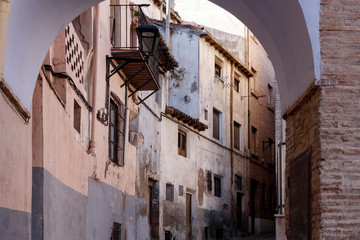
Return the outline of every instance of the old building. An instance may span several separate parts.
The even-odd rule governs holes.
[[[359,70],[357,59],[359,21],[357,17],[360,2],[351,0],[316,0],[312,1],[298,0],[259,1],[235,0],[224,1],[212,0],[237,16],[255,33],[271,58],[277,77],[282,104],[282,114],[286,121],[286,182],[287,194],[285,210],[286,220],[286,233],[289,239],[357,239],[359,230],[359,181],[358,154],[359,137],[358,114],[358,82]],[[50,78],[64,75],[50,76],[43,63],[50,46],[58,34],[78,15],[101,1],[97,0],[61,1],[51,0],[39,2],[0,0],[0,72],[1,78],[0,115],[2,152],[0,151],[1,169],[1,193],[0,197],[1,237],[7,239],[29,239],[36,229],[44,228],[44,238],[56,238],[50,232],[65,234],[65,238],[80,238],[86,234],[109,237],[113,229],[119,231],[120,215],[99,224],[89,222],[111,216],[113,212],[100,211],[92,218],[84,217],[86,212],[92,210],[92,206],[84,194],[87,190],[101,201],[103,196],[111,196],[110,206],[121,206],[114,199],[118,197],[113,188],[98,192],[88,184],[94,179],[83,180],[93,174],[95,157],[88,156],[79,160],[78,156],[86,153],[87,148],[82,145],[91,136],[81,130],[92,124],[81,119],[90,112],[80,96],[67,90],[65,107],[61,107],[64,91],[57,97],[46,80],[46,73]],[[89,205],[69,209],[66,204],[60,209],[55,206],[53,211],[42,211],[41,206],[50,206],[58,200],[67,204],[75,200]],[[64,153],[76,159],[60,158],[54,166],[53,154],[63,150],[65,143],[84,150]],[[100,125],[95,143],[107,142],[108,128]],[[50,126],[62,141],[57,143],[57,138],[43,128],[34,128],[39,120]],[[104,190],[106,164],[99,162],[104,171],[99,181],[93,184]],[[69,191],[72,198],[60,200],[56,192],[43,190]],[[121,191],[126,199],[135,194],[135,190],[124,187]],[[74,81],[80,93],[86,98],[87,88]],[[41,115],[46,111],[50,113],[53,106],[63,110],[50,115]],[[102,40],[110,39],[109,32],[102,30],[100,34]],[[126,98],[120,93],[123,89],[113,89],[124,103]],[[55,224],[69,216],[66,227]],[[149,220],[145,216],[136,222],[141,226]],[[99,153],[95,150],[96,155],[108,156],[106,149]],[[71,213],[81,213],[82,218],[75,219]],[[130,212],[124,220],[135,221]],[[32,196],[39,196],[44,204],[36,205],[39,201]],[[73,118],[75,112],[80,114],[80,131],[78,118]],[[97,106],[95,112],[104,106],[103,100]],[[57,126],[67,125],[66,130],[60,131]],[[82,178],[82,182],[65,181]],[[101,61],[103,67],[98,69],[106,69],[103,57]],[[43,221],[37,222],[38,216],[44,216]],[[128,229],[125,234],[133,234],[134,230]],[[33,177],[40,179],[40,183],[33,181]],[[33,195],[33,187],[39,194]],[[139,205],[149,203],[140,200]],[[70,170],[60,171],[65,166]],[[84,228],[84,219],[88,227]],[[107,229],[102,234],[100,229]],[[117,190],[123,187],[115,186]]]

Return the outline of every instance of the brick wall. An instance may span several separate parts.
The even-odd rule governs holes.
[[[322,95],[320,106],[320,141],[322,152],[321,161],[319,165],[320,179],[320,193],[319,197],[320,223],[319,239],[359,239],[360,231],[360,147],[360,106],[359,99],[360,63],[359,59],[360,53],[360,2],[356,0],[322,0],[321,7],[320,37],[322,60],[322,81],[330,82],[333,86],[321,86]]]
[[[316,230],[320,227],[318,226],[319,214],[318,209],[319,181],[319,173],[317,167],[321,159],[320,154],[319,129],[319,109],[321,94],[321,90],[317,87],[313,86],[306,94],[302,100],[297,104],[297,108],[293,109],[289,114],[285,116],[287,122],[286,127],[286,174],[286,180],[289,176],[289,168],[290,162],[300,155],[308,149],[311,148],[311,160],[310,164],[311,174],[311,195],[312,197],[310,201],[312,210],[311,215],[311,221],[313,230],[311,239],[317,239]],[[289,191],[286,191],[285,213],[286,217],[286,234],[289,235]],[[286,181],[286,188],[288,188],[288,181]]]
[[[309,91],[305,95],[286,116],[287,124],[287,166],[294,159],[307,149],[311,147],[311,239],[359,239],[360,225],[360,173],[359,169],[360,163],[359,157],[360,153],[360,108],[359,97],[360,63],[359,59],[360,51],[360,2],[356,0],[322,0],[320,18],[320,37],[322,64],[322,70],[321,81]],[[289,237],[289,204],[287,199],[286,206],[286,232]],[[286,178],[290,169],[286,168]]]

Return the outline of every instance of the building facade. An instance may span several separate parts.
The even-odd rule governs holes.
[[[10,118],[17,118],[14,123],[3,121],[1,139],[5,144],[1,159],[8,164],[3,170],[2,199],[1,237],[5,239],[56,239],[60,236],[66,239],[169,239],[227,239],[233,236],[264,233],[273,231],[271,212],[274,187],[274,153],[266,153],[273,147],[274,131],[273,103],[275,96],[268,86],[276,89],[276,83],[271,64],[263,48],[255,41],[251,47],[249,34],[239,49],[228,50],[215,36],[201,27],[181,24],[179,16],[173,12],[170,40],[168,46],[160,36],[158,49],[151,57],[139,50],[136,28],[142,24],[152,25],[149,17],[143,16],[142,7],[126,2],[107,1],[89,9],[77,17],[60,32],[49,49],[39,72],[31,107],[31,117],[24,126],[10,107],[14,100],[5,92],[1,101],[1,111]],[[160,5],[156,4],[149,6],[149,15],[159,15]],[[155,22],[156,26],[165,32],[163,23]],[[259,188],[252,186],[253,181],[258,181]],[[251,135],[254,126],[258,131],[256,135]],[[237,54],[248,58],[239,61]],[[258,122],[256,115],[262,116]],[[22,146],[20,150],[14,146]]]

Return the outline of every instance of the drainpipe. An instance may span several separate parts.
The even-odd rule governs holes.
[[[170,6],[171,0],[166,0],[166,24],[165,28],[166,34],[166,42],[170,51],[171,51],[170,36]],[[169,94],[170,92],[169,88],[170,82],[170,73],[168,72],[165,73],[166,89],[166,99],[165,108],[170,102],[170,98]]]
[[[4,68],[5,57],[6,43],[7,35],[9,19],[11,4],[10,0],[0,0],[0,80],[1,82],[3,78]]]
[[[233,93],[234,89],[233,89],[232,85],[230,84],[230,137],[230,142],[231,156],[230,154],[231,160],[231,202],[232,208],[234,205],[234,197],[236,196],[233,196],[234,178],[234,158],[233,154],[234,148],[234,129],[233,110]],[[231,63],[231,68],[230,83],[233,83],[232,82],[234,78],[234,62]],[[232,222],[234,219],[234,213],[235,212],[231,211],[231,216]]]
[[[163,0],[161,0],[160,8],[160,12],[159,19],[161,22],[163,19],[163,7],[164,3]]]
[[[170,49],[170,2],[171,2],[170,0],[166,0],[166,40],[169,47]]]
[[[95,17],[94,30],[95,34],[94,41],[94,62],[92,71],[93,79],[92,108],[92,112],[91,133],[91,137],[89,145],[88,154],[94,153],[96,144],[95,142],[96,128],[96,112],[95,112],[97,108],[96,106],[97,92],[97,85],[98,75],[97,77],[98,70],[97,72],[98,64],[98,50],[99,30],[100,23],[99,12],[99,5],[95,5]]]
[[[129,140],[129,115],[128,98],[128,92],[129,86],[127,82],[125,85],[125,124],[125,129],[124,134],[125,138],[123,156],[124,162],[125,160],[125,158],[128,144]]]

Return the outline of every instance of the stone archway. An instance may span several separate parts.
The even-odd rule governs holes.
[[[246,24],[259,38],[267,51],[273,63],[279,84],[280,93],[283,104],[284,113],[320,75],[319,65],[318,36],[318,21],[314,22],[319,13],[319,5],[317,1],[309,3],[305,0],[279,0],[275,1],[267,0],[258,1],[246,0],[239,1],[231,0],[224,1],[212,0],[217,4],[233,14]],[[78,0],[74,1],[70,0],[59,1],[53,0],[39,0],[35,3],[24,1],[13,1],[10,15],[4,69],[4,79],[28,111],[31,103],[38,71],[49,47],[56,36],[70,21],[82,12],[102,0]]]

